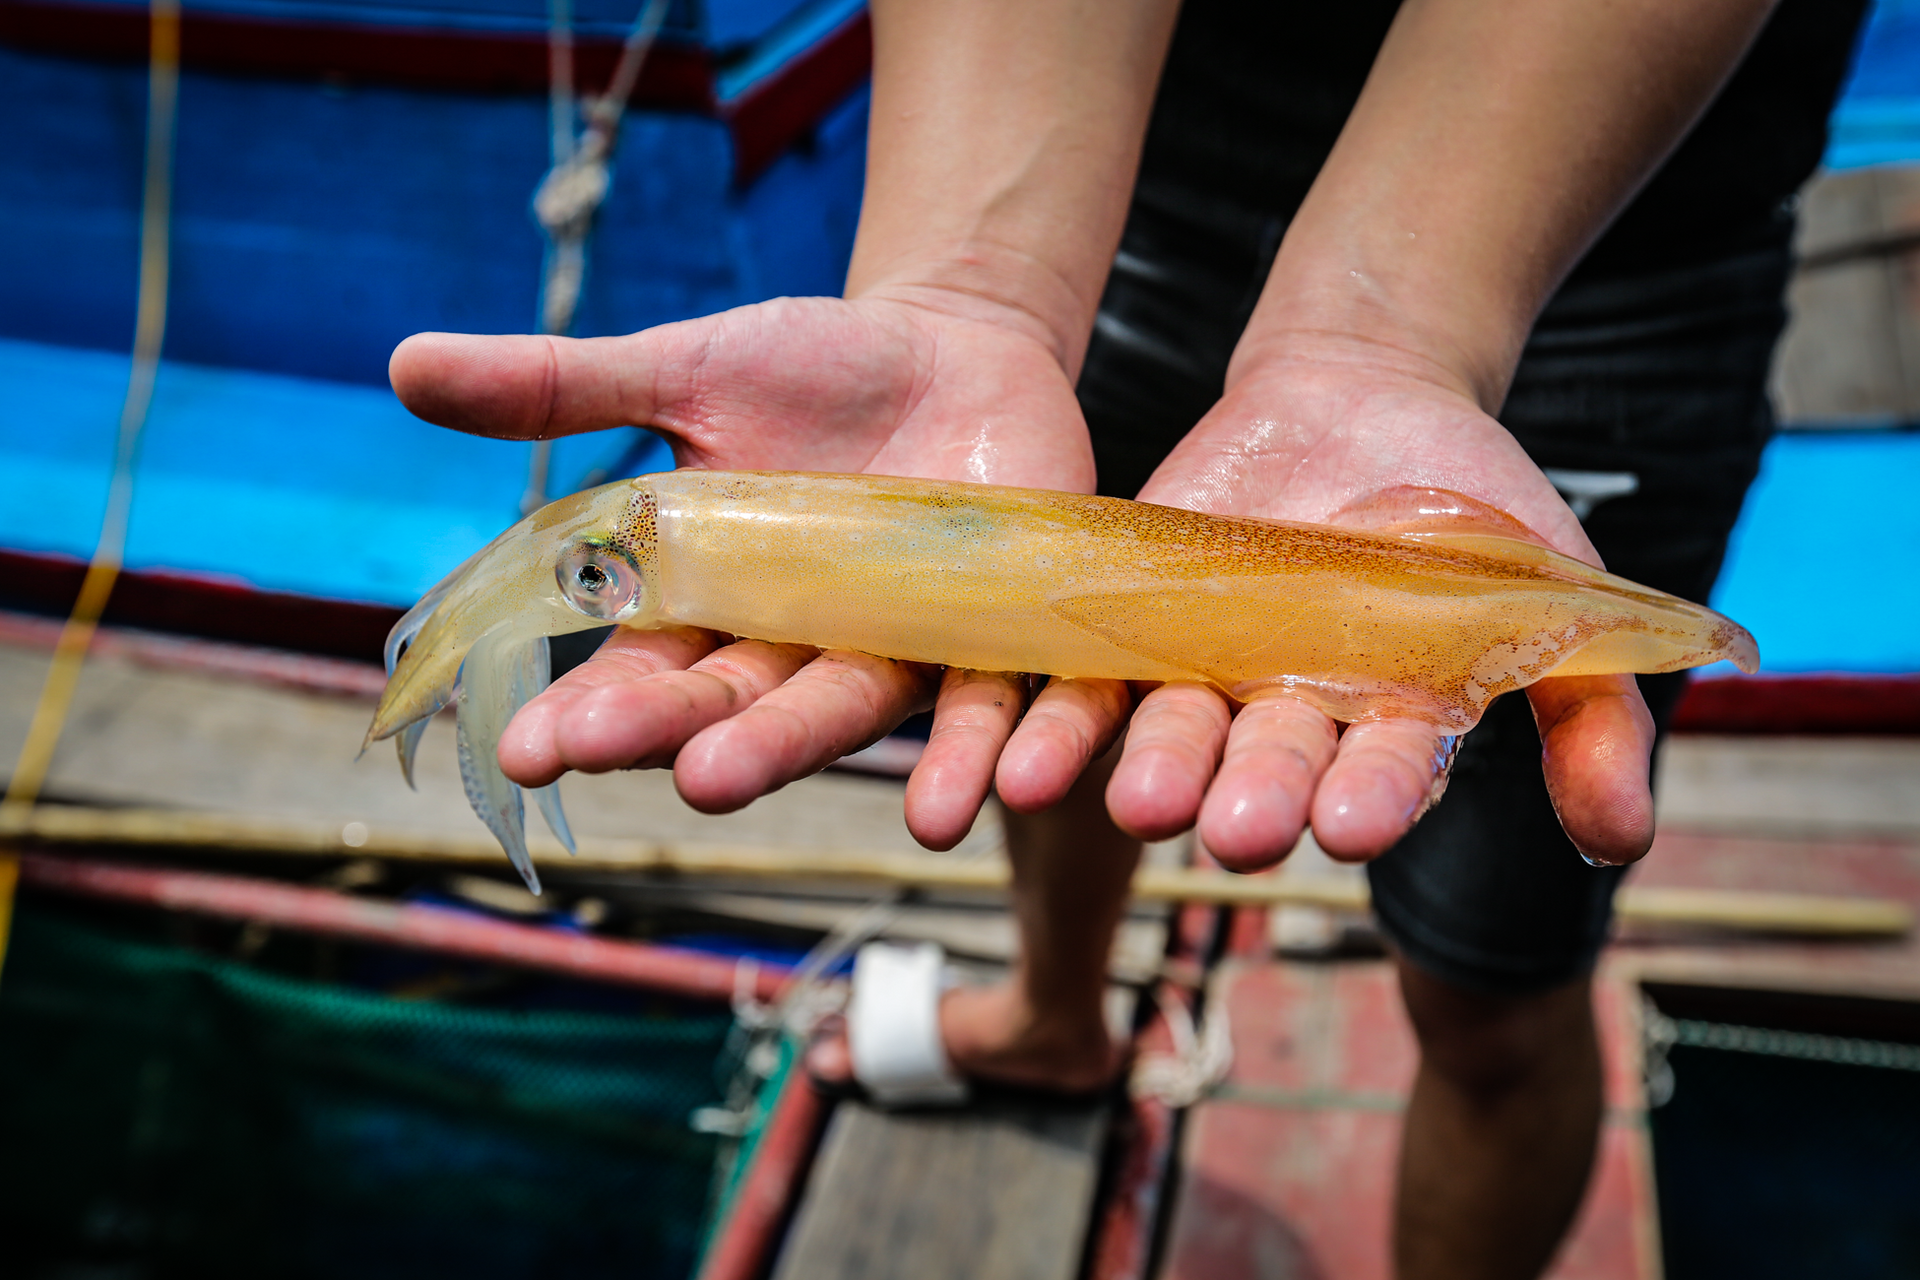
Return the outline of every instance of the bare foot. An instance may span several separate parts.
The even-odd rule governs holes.
[[[955,1072],[968,1079],[1064,1093],[1088,1093],[1115,1078],[1122,1064],[1123,1048],[1112,1041],[1097,1006],[1089,1019],[1039,1014],[1012,981],[992,986],[954,988],[941,997],[940,1022],[943,1044]],[[852,1080],[852,1063],[843,1023],[824,1029],[807,1053],[807,1071],[822,1082],[843,1083]]]

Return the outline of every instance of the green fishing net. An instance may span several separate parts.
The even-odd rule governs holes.
[[[730,1021],[725,1012],[657,1016],[469,1007],[387,996],[268,973],[191,949],[132,939],[28,899],[21,901],[0,993],[0,1224],[10,1276],[165,1277],[683,1277],[693,1269],[713,1185],[717,1141],[688,1127],[690,1113],[719,1099],[714,1070]]]

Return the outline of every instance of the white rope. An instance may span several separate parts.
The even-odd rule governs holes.
[[[1137,1100],[1157,1100],[1174,1109],[1190,1107],[1208,1095],[1229,1074],[1233,1059],[1231,1031],[1224,1001],[1217,1001],[1208,1009],[1198,1034],[1185,1001],[1177,998],[1162,1001],[1160,1006],[1174,1040],[1173,1052],[1141,1055],[1136,1062],[1129,1081],[1129,1095]]]
[[[630,29],[608,91],[587,104],[585,129],[575,135],[574,50],[569,0],[550,0],[549,30],[551,166],[533,196],[533,212],[548,239],[539,307],[540,332],[562,336],[571,329],[583,287],[587,244],[594,218],[611,186],[610,161],[628,103],[667,11],[668,0],[649,0]],[[534,441],[521,508],[526,515],[547,503],[552,441]]]
[[[776,1031],[808,1038],[824,1017],[844,1010],[847,997],[845,983],[825,977],[848,956],[892,925],[900,914],[897,900],[878,900],[843,919],[810,950],[795,969],[791,980],[776,1002],[762,1002],[753,996],[754,983],[741,981],[737,968],[733,1011],[740,1026],[750,1032]]]

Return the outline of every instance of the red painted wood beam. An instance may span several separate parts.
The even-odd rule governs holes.
[[[1676,712],[1672,727],[1677,732],[1740,734],[1841,734],[1920,735],[1920,674],[1873,675],[1834,673],[1821,674],[1738,677],[1692,681]]]
[[[548,87],[548,56],[545,32],[518,33],[408,27],[388,24],[262,18],[189,10],[182,16],[181,61],[186,68],[229,73],[354,81],[448,90],[545,93]],[[48,3],[37,0],[0,0],[0,42],[14,47],[80,57],[145,63],[150,20],[144,7],[121,4]],[[666,40],[651,51],[631,101],[637,106],[714,113],[712,60],[707,50]],[[575,36],[576,80],[582,91],[599,91],[609,82],[622,46],[619,37]]]
[[[1177,1116],[1167,1104],[1155,1098],[1132,1098],[1121,1131],[1122,1147],[1112,1181],[1092,1236],[1086,1270],[1087,1280],[1148,1280],[1161,1208],[1172,1165]],[[1134,1045],[1134,1055],[1173,1052],[1175,1041],[1164,1012],[1157,1011]],[[1192,1007],[1192,995],[1170,984],[1162,984],[1155,995],[1156,1002],[1179,1001]]]
[[[729,124],[734,146],[734,179],[743,186],[780,156],[795,140],[867,78],[872,66],[870,18],[864,8],[802,56],[758,83],[735,100],[722,106],[720,114]]]
[[[234,74],[341,80],[453,91],[543,93],[548,89],[549,62],[545,33],[492,32],[266,18],[188,11],[182,19],[181,60],[186,68]],[[641,109],[695,111],[726,122],[734,142],[734,180],[743,185],[757,176],[864,80],[872,66],[869,19],[863,10],[817,44],[724,104],[716,98],[717,69],[710,50],[665,39],[650,52],[630,102]],[[146,61],[149,20],[144,9],[126,5],[0,0],[0,44],[47,53],[130,62]],[[575,36],[576,80],[583,92],[603,91],[621,54],[620,38]]]
[[[282,649],[239,644],[142,630],[102,627],[93,634],[88,657],[105,657],[155,669],[181,671],[318,692],[376,699],[383,693],[387,678],[381,665]],[[65,626],[61,619],[0,610],[0,645],[53,651]]]
[[[107,609],[106,622],[378,663],[385,635],[403,611],[389,606],[259,590],[219,578],[166,571],[134,570],[122,573]],[[1920,674],[1825,673],[1718,678],[1691,682],[1679,705],[1671,728],[1681,733],[1920,735]],[[0,606],[64,614],[76,596],[85,571],[85,562],[68,556],[0,550]]]
[[[153,570],[132,570],[120,574],[103,619],[110,625],[133,626],[378,663],[386,635],[404,611],[390,606],[255,589],[244,583],[209,576]],[[85,561],[74,557],[0,550],[0,606],[28,609],[65,616],[76,597],[86,569]]]
[[[358,898],[332,890],[294,886],[256,878],[137,866],[27,852],[21,855],[20,882],[32,888],[271,925],[295,931],[501,964],[717,1002],[729,1003],[744,984],[758,1000],[776,999],[790,978],[788,966],[758,963],[743,971],[743,962],[692,951],[506,922],[444,907]]]
[[[797,1202],[829,1109],[802,1067],[796,1066],[788,1075],[726,1217],[716,1234],[696,1280],[757,1280],[768,1272],[785,1226]]]

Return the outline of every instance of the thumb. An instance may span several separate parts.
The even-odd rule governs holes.
[[[529,335],[416,334],[401,342],[390,359],[389,376],[395,393],[411,412],[430,422],[473,434],[512,439],[542,439],[627,425],[647,426],[662,406],[663,371],[682,368],[687,357],[699,347],[704,321],[687,321],[624,336],[583,339]]]
[[[1587,860],[1612,866],[1636,861],[1652,844],[1654,822],[1649,770],[1654,738],[1653,720],[1631,675],[1546,678],[1528,689],[1543,747],[1542,764],[1548,791],[1566,834]]]

